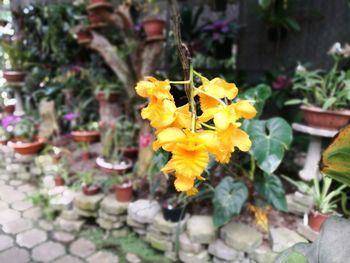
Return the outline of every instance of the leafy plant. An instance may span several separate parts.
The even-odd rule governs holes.
[[[296,31],[300,31],[300,27],[296,20],[289,16],[290,9],[288,0],[257,0],[264,20],[270,28],[291,30]]]
[[[313,70],[309,71],[299,65],[299,70],[297,70],[293,79],[293,90],[299,94],[303,99],[293,99],[286,102],[286,105],[301,104],[320,107],[325,110],[330,109],[334,110],[347,108],[350,102],[350,71],[339,70],[338,65],[342,58],[340,55],[333,55],[334,61],[334,65],[328,73],[321,70]]]
[[[43,211],[43,213],[47,220],[52,221],[54,218],[54,211],[51,207],[49,202],[50,202],[49,196],[46,193],[37,191],[38,192],[34,192],[30,197],[31,201],[35,207],[36,206],[37,206],[41,208],[41,211]]]
[[[349,163],[350,157],[350,124],[342,130],[339,133],[332,142],[323,153],[322,156],[321,172],[325,175],[333,179],[338,181],[343,184],[350,186],[350,161]]]
[[[30,65],[31,57],[31,53],[23,43],[25,41],[21,40],[14,40],[10,42],[5,41],[7,40],[2,40],[1,42],[1,46],[6,55],[4,59],[7,59],[7,67],[8,69],[17,70],[23,70],[27,69]]]
[[[323,184],[321,185],[317,178],[313,178],[313,184],[311,185],[305,182],[301,181],[295,181],[288,177],[284,176],[282,177],[295,186],[299,191],[312,197],[314,201],[315,206],[315,210],[320,212],[324,214],[334,212],[337,208],[337,204],[340,200],[344,194],[343,195],[343,190],[348,186],[342,185],[335,189],[336,190],[331,190],[332,179],[328,177],[323,177]],[[346,198],[346,195],[343,197]]]
[[[234,215],[238,215],[241,211],[242,208],[248,197],[248,190],[243,182],[235,182],[233,178],[229,177],[225,177],[219,184],[216,188],[213,199],[214,211],[213,217],[213,221],[215,226],[220,226],[224,224],[231,219]]]
[[[102,135],[102,152],[105,159],[110,162],[120,162],[123,157],[122,154],[122,149],[129,147],[134,146],[136,142],[136,137],[138,129],[138,125],[130,120],[127,116],[120,116],[117,120],[116,125],[113,127],[109,126],[105,126],[101,127]]]
[[[22,119],[15,124],[14,124],[12,133],[15,140],[29,142],[31,142],[35,140],[35,136],[37,135],[38,131],[36,127],[36,124],[31,119],[27,118],[22,118]]]

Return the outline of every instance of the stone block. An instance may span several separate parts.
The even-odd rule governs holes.
[[[113,222],[100,218],[99,217],[96,221],[97,224],[102,228],[108,230],[114,229],[118,229],[126,225],[122,222]]]
[[[102,201],[100,205],[102,211],[108,214],[115,215],[119,215],[126,214],[128,207],[129,203],[122,202],[118,202],[115,197],[114,195],[107,195]]]
[[[127,237],[130,233],[130,229],[127,227],[123,227],[119,229],[112,229],[111,231],[111,235],[116,238],[125,237]]]
[[[174,245],[173,242],[169,241],[170,240],[159,239],[156,237],[155,237],[149,233],[147,233],[146,236],[146,238],[152,247],[156,249],[164,252],[167,251],[171,251],[174,249]]]
[[[234,249],[230,247],[227,246],[222,240],[218,239],[217,239],[209,245],[208,250],[209,253],[221,259],[228,261],[232,261],[238,258],[239,257],[239,253]]]
[[[275,252],[279,253],[292,246],[298,243],[308,243],[308,241],[295,232],[287,228],[281,227],[279,228],[270,228],[270,237],[272,241],[272,251]]]
[[[304,225],[301,221],[298,225],[297,230],[298,233],[302,236],[308,240],[312,242],[314,242],[319,234],[319,233],[313,230],[307,225]]]
[[[225,243],[226,245],[239,251],[242,251],[250,253],[259,246],[261,245],[263,237],[262,234],[255,229],[245,224],[237,222],[232,221],[221,228],[220,234],[221,238]]]
[[[197,243],[191,241],[188,236],[187,233],[182,233],[180,236],[179,241],[180,245],[180,249],[185,252],[190,253],[197,254],[205,249],[204,245]]]
[[[146,226],[146,224],[144,224],[138,223],[138,222],[134,220],[128,215],[126,220],[127,224],[128,225],[132,227],[139,228],[145,228]]]
[[[158,213],[155,217],[153,222],[153,226],[161,232],[162,232],[166,234],[172,234],[176,233],[178,222],[173,222],[165,220],[162,214],[163,213]],[[185,218],[180,222],[180,231],[183,232],[186,226],[186,224],[189,218],[189,214],[186,214]]]
[[[214,225],[213,220],[211,216],[197,215],[198,216],[193,216],[188,220],[187,227],[187,232],[189,239],[193,242],[203,244],[208,244],[215,240],[217,235],[217,230]]]
[[[160,205],[155,201],[143,199],[141,199],[136,201],[129,204],[128,209],[128,216],[129,216],[135,221],[142,224],[151,224],[153,221],[156,215],[160,210]]]
[[[258,263],[273,263],[278,254],[273,252],[270,247],[266,246],[267,245],[263,245],[257,248],[249,255],[251,259],[255,260]]]
[[[288,212],[293,214],[300,215],[304,215],[305,213],[309,213],[311,209],[308,207],[299,203],[294,200],[294,194],[288,194],[286,197],[288,209]]]
[[[60,215],[60,217],[66,220],[73,221],[79,220],[80,218],[80,217],[76,210],[63,210]]]
[[[179,257],[182,262],[187,263],[208,263],[210,262],[210,258],[208,252],[205,250],[204,250],[197,254],[194,254],[186,252],[180,250],[179,253]]]
[[[96,211],[99,207],[100,202],[101,202],[104,196],[103,194],[99,194],[90,196],[85,195],[82,193],[80,193],[76,195],[74,201],[74,205],[81,210]]]
[[[77,207],[75,207],[75,211],[77,212],[79,216],[89,218],[96,218],[97,216],[97,212],[95,211],[84,210],[80,209]]]
[[[83,220],[75,221],[69,221],[62,218],[57,218],[56,223],[57,227],[63,231],[70,232],[79,232],[81,229],[84,223],[84,221]]]

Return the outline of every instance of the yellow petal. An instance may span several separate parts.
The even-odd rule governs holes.
[[[238,93],[238,89],[234,83],[229,83],[222,79],[218,78],[214,78],[214,79],[208,82],[203,82],[203,87],[205,91],[216,97],[221,99],[226,97],[227,98],[231,100],[236,97]]]
[[[227,129],[231,121],[230,111],[228,107],[224,107],[226,108],[223,108],[219,111],[214,114],[214,123],[217,129],[222,130],[223,130]]]
[[[196,195],[198,193],[198,189],[194,187],[192,187],[192,188],[186,191],[186,194],[188,197]]]
[[[161,147],[163,147],[164,150],[170,151],[171,145],[172,144],[176,142],[178,142],[182,140],[187,136],[185,134],[181,129],[177,128],[171,127],[163,130],[157,134],[157,139],[153,144],[153,149],[156,150],[157,150]]]
[[[171,159],[161,170],[161,172],[168,173],[174,172],[175,171],[175,167],[173,162],[172,161]]]
[[[242,130],[237,128],[233,130],[233,142],[234,146],[238,147],[240,150],[246,152],[250,150],[252,144],[248,134]]]
[[[199,92],[200,104],[201,108],[203,112],[208,109],[217,107],[220,103],[218,101],[211,97]]]
[[[234,104],[235,112],[241,117],[248,119],[254,118],[256,115],[256,110],[252,104],[251,106],[251,101],[247,100],[241,100]]]
[[[177,173],[176,175],[176,179],[174,183],[174,185],[177,191],[188,191],[192,189],[193,188],[195,179],[185,176],[182,175]]]

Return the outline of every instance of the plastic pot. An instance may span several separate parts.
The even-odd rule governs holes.
[[[143,21],[143,27],[147,37],[149,38],[159,36],[163,36],[163,32],[165,24],[165,21],[161,19],[157,18],[148,18]]]
[[[95,185],[91,185],[87,186],[86,185],[82,186],[82,191],[84,194],[88,196],[95,195],[99,193],[101,189],[99,186]]]
[[[64,186],[65,184],[65,183],[64,179],[60,176],[55,176],[54,178],[55,186]]]
[[[162,204],[162,213],[165,220],[173,222],[177,222],[181,220],[185,217],[185,213],[182,213],[183,207],[179,207],[171,205],[166,201],[165,200]],[[182,217],[181,215],[182,214]]]
[[[23,82],[26,76],[26,73],[22,71],[9,70],[5,70],[3,73],[3,77],[9,82]]]
[[[100,137],[100,136],[99,132],[95,131],[74,131],[70,133],[72,134],[73,140],[77,142],[81,142],[90,143],[99,141]]]
[[[9,114],[13,114],[15,110],[15,105],[8,105],[4,106],[4,112],[8,113]]]
[[[46,140],[42,138],[38,138],[35,142],[15,142],[11,141],[9,142],[9,146],[13,147],[15,151],[16,152],[23,155],[30,155],[37,154],[43,147],[46,141]]]
[[[90,5],[103,4],[110,4],[110,0],[91,0],[89,1]]]
[[[117,174],[121,175],[125,174],[131,170],[133,166],[133,162],[129,159],[125,159],[125,161],[121,163],[110,163],[106,161],[103,157],[99,157],[96,159],[96,163],[99,168],[104,172],[108,174]]]
[[[88,17],[89,22],[92,26],[93,25],[104,23],[104,22],[103,18],[95,14],[89,14]]]
[[[301,106],[301,110],[303,111],[304,115],[304,120],[308,125],[313,127],[326,129],[333,130],[337,130],[345,126],[349,122],[350,118],[350,110],[324,110],[318,107],[312,106]]]
[[[318,213],[320,212],[316,212],[312,211],[314,212],[310,212],[308,219],[309,219],[309,225],[311,229],[317,232],[319,232],[322,225],[331,215],[330,213],[326,214]]]
[[[115,185],[114,188],[115,192],[116,200],[120,202],[130,202],[132,198],[133,194],[132,182],[128,182],[127,183]]]

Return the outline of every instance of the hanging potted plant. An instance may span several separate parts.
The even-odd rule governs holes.
[[[342,185],[335,189],[331,191],[332,180],[331,178],[324,176],[322,181],[319,182],[317,178],[313,178],[313,184],[309,185],[308,183],[301,181],[296,182],[288,177],[284,176],[285,179],[292,184],[297,187],[298,191],[303,193],[312,197],[314,201],[314,209],[310,212],[308,217],[308,221],[310,228],[317,232],[319,232],[322,225],[330,216],[336,214],[337,205],[342,197],[343,191],[346,187],[346,185]]]
[[[124,124],[125,116],[119,117],[115,126],[112,126],[108,124],[104,124],[100,127],[102,135],[102,152],[103,156],[98,157],[96,160],[97,165],[105,172],[110,174],[116,173],[121,175],[125,174],[130,171],[133,167],[133,162],[128,158],[124,156],[122,149],[129,143],[125,141],[130,138],[130,131],[125,129]]]
[[[144,30],[148,39],[151,39],[157,37],[163,37],[164,34],[165,20],[159,17],[159,7],[155,0],[148,0],[142,5],[143,12],[147,14],[144,18],[142,24]]]
[[[338,64],[342,59],[347,50],[342,48],[338,42],[330,51],[334,59],[334,64],[332,68],[328,73],[321,70],[308,71],[301,65],[298,66],[293,80],[293,90],[303,97],[300,99],[294,99],[286,102],[286,105],[302,104],[301,109],[303,111],[306,124],[313,127],[334,130],[338,130],[347,124],[350,119],[350,112],[349,108],[350,102],[350,84],[349,79],[350,75],[350,71],[338,70]]]
[[[37,126],[33,120],[27,117],[21,119],[13,125],[12,135],[12,139],[9,143],[9,146],[13,147],[16,152],[23,155],[30,155],[38,153],[44,146],[46,139],[37,137],[38,131]]]
[[[3,40],[1,44],[5,54],[7,54],[8,61],[6,61],[6,68],[3,72],[3,77],[9,82],[23,82],[25,78],[26,74],[25,70],[28,68],[31,55],[30,51],[27,50],[23,43],[23,40],[19,39],[14,39],[9,42]]]

